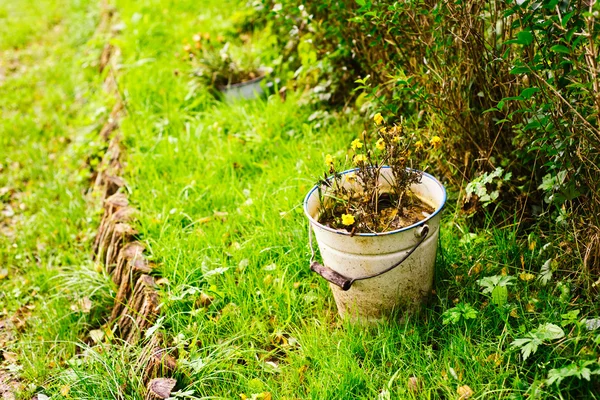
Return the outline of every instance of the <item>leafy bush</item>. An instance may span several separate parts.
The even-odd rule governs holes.
[[[584,264],[582,277],[599,277],[600,270],[597,266],[600,253],[600,191],[597,183],[600,179],[600,130],[598,124],[600,105],[600,82],[598,75],[598,25],[596,21],[600,7],[597,3],[562,2],[557,0],[502,2],[488,2],[481,0],[445,2],[403,2],[360,0],[329,0],[305,3],[298,0],[263,0],[259,3],[262,14],[285,39],[285,59],[297,68],[292,85],[303,75],[313,87],[327,81],[328,101],[347,104],[353,96],[357,107],[386,109],[389,113],[406,115],[418,127],[444,136],[449,151],[437,160],[436,168],[458,187],[464,187],[463,179],[482,182],[501,168],[507,173],[498,182],[506,181],[502,192],[493,187],[480,203],[470,205],[470,210],[481,210],[490,203],[503,201],[504,208],[523,219],[536,220],[557,231],[584,250],[580,254]],[[579,233],[568,232],[574,226]]]

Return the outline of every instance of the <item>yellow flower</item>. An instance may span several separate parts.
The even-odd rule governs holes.
[[[346,175],[346,178],[348,182],[352,183],[356,182],[356,178],[357,179],[356,173],[352,172]]]
[[[367,161],[367,160],[366,156],[362,154],[357,154],[359,155],[355,155],[353,159],[354,164],[357,165],[361,164]]]
[[[380,150],[384,150],[385,148],[385,143],[383,138],[379,138],[377,142],[376,143],[376,148]]]
[[[535,278],[535,274],[534,276],[533,274],[524,272],[519,274],[519,278],[524,281],[529,281]]]
[[[334,162],[334,160],[333,156],[330,155],[332,154],[327,154],[325,158],[325,161],[326,165],[331,166],[333,166]]]
[[[422,141],[418,140],[420,141],[415,142],[415,146],[416,150],[419,150],[423,148],[424,146],[422,142]]]
[[[355,217],[351,214],[342,214],[342,224],[347,226],[355,223]]]
[[[359,140],[361,139],[356,139],[352,141],[351,146],[353,150],[355,150],[363,147],[363,143]]]
[[[401,141],[401,137],[399,136],[395,136],[392,138],[393,142],[398,143]]]
[[[382,134],[386,134],[387,132],[387,130],[385,126],[383,128],[382,126],[379,130],[380,133]]]
[[[377,125],[381,125],[382,121],[383,123],[383,118],[381,114],[382,113],[377,113],[373,118],[376,124]]]
[[[435,135],[437,136],[433,136],[430,140],[430,144],[435,148],[439,148],[441,145],[442,140],[439,136]]]

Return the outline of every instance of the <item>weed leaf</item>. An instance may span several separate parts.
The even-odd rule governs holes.
[[[527,333],[527,337],[514,340],[511,344],[512,347],[520,348],[525,361],[531,354],[535,354],[539,346],[546,340],[555,340],[564,337],[564,331],[559,326],[549,323],[538,326],[540,327]]]
[[[564,367],[557,369],[553,369],[549,371],[548,377],[546,380],[547,385],[551,385],[555,383],[558,385],[567,377],[575,377],[579,379],[583,379],[590,381],[592,375],[600,375],[600,368],[593,370],[588,367],[592,365],[599,366],[598,362],[594,360],[588,360],[570,364]]]
[[[148,329],[145,333],[145,338],[150,338],[156,331],[162,327],[165,316],[158,318],[154,325],[149,328]]]

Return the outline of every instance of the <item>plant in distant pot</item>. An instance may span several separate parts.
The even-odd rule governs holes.
[[[262,67],[260,58],[251,47],[237,47],[228,42],[222,44],[222,40],[217,40],[217,45],[211,40],[209,35],[199,35],[194,35],[194,46],[187,45],[183,48],[188,51],[188,55],[194,67],[194,75],[202,80],[206,85],[214,87],[223,93],[228,98],[253,98],[261,95],[263,92],[260,82],[267,72],[267,68]]]
[[[402,124],[386,124],[380,113],[374,116],[374,135],[366,132],[352,141],[348,159],[354,164],[352,169],[340,168],[341,163],[329,154],[324,158],[328,169],[324,176],[305,198],[304,208],[311,225],[311,250],[313,231],[316,237],[324,265],[316,262],[314,252],[310,268],[330,282],[340,315],[367,321],[381,319],[396,310],[414,309],[431,290],[439,229],[440,213],[445,203],[446,193],[442,184],[431,175],[413,168],[413,163],[424,156],[426,152],[440,147],[442,141],[439,136],[432,136],[426,145],[414,135],[406,133]]]

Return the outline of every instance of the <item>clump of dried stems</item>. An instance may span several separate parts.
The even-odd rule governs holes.
[[[321,205],[318,219],[320,223],[336,229],[343,229],[351,233],[380,233],[405,227],[425,218],[433,211],[432,207],[417,197],[411,190],[411,186],[421,182],[422,172],[413,168],[413,163],[427,151],[441,146],[440,136],[433,136],[426,145],[413,134],[406,134],[402,123],[387,125],[380,113],[374,115],[375,135],[370,135],[364,130],[361,137],[352,141],[350,153],[354,169],[342,172],[338,170],[335,158],[328,154],[325,160],[328,170],[319,182],[319,193]],[[374,142],[369,139],[373,137],[377,138]]]

